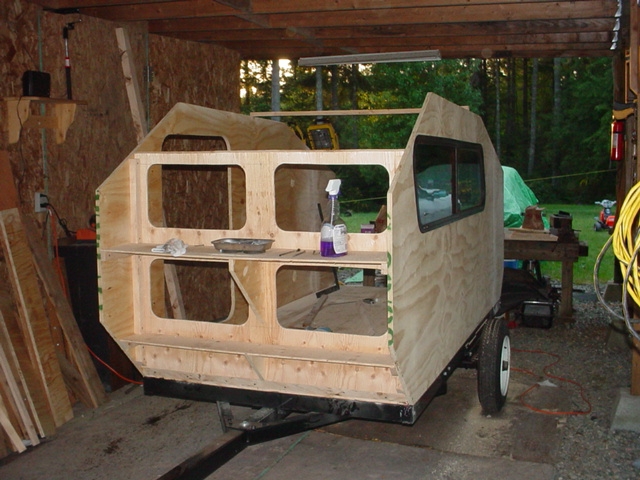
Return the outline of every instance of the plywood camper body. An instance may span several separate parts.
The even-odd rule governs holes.
[[[177,105],[97,190],[101,322],[147,379],[163,379],[189,385],[208,386],[219,392],[258,393],[405,408],[412,408],[443,375],[453,359],[484,319],[490,317],[499,300],[502,277],[502,174],[498,160],[480,117],[435,95],[428,95],[405,150],[361,150],[309,151],[284,124],[182,104]],[[413,170],[413,144],[417,135],[430,135],[481,144],[484,154],[486,198],[483,211],[423,234],[418,227]],[[317,203],[326,201],[324,189],[333,165],[379,165],[388,172],[387,212],[388,228],[379,234],[349,233],[347,256],[332,258],[320,257]],[[163,226],[163,206],[172,200],[163,197],[161,167],[170,165],[197,168],[219,166],[227,171],[228,187],[226,194],[229,219],[225,228],[188,228]],[[171,280],[162,270],[168,262],[210,265],[229,271],[231,305],[225,319],[190,320],[177,318],[166,312],[165,283]],[[344,287],[320,300],[315,293],[333,285],[332,269],[344,266],[377,271],[386,276],[387,287]],[[210,152],[161,152],[166,135],[221,136],[229,150]],[[213,239],[230,238],[274,240],[271,248],[263,253],[221,253],[212,246]],[[189,245],[185,254],[178,257],[152,252],[152,248],[176,237]],[[331,326],[331,332],[308,328],[309,323]],[[211,285],[211,302],[215,302],[217,285]]]

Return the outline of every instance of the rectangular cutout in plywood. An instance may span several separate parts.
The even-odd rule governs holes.
[[[216,262],[191,262],[157,259],[152,262],[150,273],[150,283],[153,294],[158,298],[152,296],[151,305],[152,311],[156,316],[181,320],[235,324],[241,324],[247,321],[248,311],[246,302],[240,293],[228,270],[226,263]],[[168,313],[172,311],[165,302],[169,299],[162,290],[162,285],[166,283],[166,265],[172,265],[183,288],[184,317],[177,317]],[[203,298],[207,298],[207,302],[201,302]]]

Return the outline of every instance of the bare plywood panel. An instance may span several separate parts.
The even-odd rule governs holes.
[[[58,320],[65,339],[69,344],[68,354],[71,361],[77,368],[78,380],[77,384],[82,393],[83,402],[89,407],[96,408],[107,400],[105,391],[94,364],[90,356],[70,305],[63,291],[59,280],[56,275],[50,262],[44,245],[38,239],[35,226],[26,218],[23,225],[33,255],[35,267],[46,293],[54,308],[53,313]]]
[[[304,144],[289,127],[281,123],[258,119],[257,123],[248,117],[228,112],[224,112],[178,102],[165,117],[164,121],[158,123],[132,153],[161,151],[163,142],[170,135],[197,136],[219,136],[224,139],[229,149],[238,150],[307,149]]]
[[[0,398],[0,425],[9,439],[14,449],[19,452],[22,452],[26,450],[26,447],[22,441],[20,436],[14,426],[11,422],[6,408],[3,400],[1,395]]]
[[[9,160],[8,153],[0,150],[0,211],[18,207],[19,201],[14,182],[14,178]]]
[[[44,308],[31,253],[29,249],[28,243],[17,208],[0,212],[0,228],[3,251],[9,267],[9,274],[18,308],[22,334],[31,360],[40,378],[39,386],[44,393],[56,426],[60,426],[73,417],[71,406],[62,375],[59,368],[48,322]]]
[[[21,437],[29,440],[32,445],[36,445],[40,443],[34,424],[30,415],[29,408],[25,399],[25,394],[29,394],[25,388],[21,378],[13,375],[17,365],[12,366],[9,361],[9,357],[4,353],[3,341],[0,345],[0,390],[4,391],[5,403],[14,409],[19,422],[22,433]],[[0,314],[0,320],[2,320],[1,312]]]
[[[39,382],[37,375],[30,362],[19,327],[14,305],[10,297],[9,289],[3,279],[0,283],[0,347],[5,352],[11,372],[20,391],[20,395],[28,408],[29,417],[39,436],[43,437],[55,431],[55,426],[43,392],[38,388]]]
[[[56,316],[65,337],[55,343],[64,344],[67,340],[70,346],[69,354],[73,362],[77,367],[77,372],[80,378],[80,385],[84,392],[83,398],[87,400],[87,406],[96,407],[106,401],[106,395],[93,363],[89,355],[70,306],[62,290],[59,280],[54,272],[43,244],[38,240],[39,236],[34,222],[27,218],[18,217],[18,220],[23,221],[22,226],[26,234],[25,238],[29,241],[29,245],[33,254],[34,264],[46,292],[54,308],[52,314]],[[11,168],[6,152],[0,152],[0,176],[4,182],[0,197],[0,203],[6,206],[6,209],[17,207],[19,200],[14,186]]]
[[[391,186],[392,201],[389,206],[392,239],[390,277],[393,319],[391,344],[407,391],[420,395],[435,380],[482,319],[491,312],[499,299],[501,286],[503,237],[502,213],[502,175],[498,159],[480,117],[433,94],[428,94],[422,113],[417,121],[406,149],[398,173]],[[413,173],[413,140],[420,134],[449,138],[482,144],[484,153],[485,177],[487,197],[484,211],[426,233],[421,233],[416,218]],[[417,401],[418,397],[412,396],[411,401]]]
[[[428,390],[482,320],[490,315],[499,298],[502,267],[502,200],[501,169],[479,116],[433,95],[428,96],[406,150],[340,151],[309,151],[289,142],[291,133],[269,122],[185,105],[178,106],[140,145],[99,189],[102,320],[144,375],[235,388],[407,405],[415,403]],[[480,144],[484,152],[486,193],[484,210],[422,234],[417,223],[413,162],[413,139],[418,135],[433,135]],[[345,165],[376,166],[386,169],[390,182],[386,205],[387,228],[373,233],[350,232],[346,257],[320,257],[317,208],[332,167]],[[170,259],[174,262],[214,262],[230,271],[235,302],[247,313],[244,321],[214,322],[176,320],[158,315],[159,275],[155,262]],[[205,171],[213,166],[228,168],[229,222],[214,228],[164,226],[152,221],[163,200],[156,170],[166,165]],[[389,288],[347,289],[318,301],[320,287],[333,283],[332,269],[343,267],[360,268],[386,275]],[[173,132],[174,125],[179,133],[219,134],[228,130],[228,151],[157,152],[160,140]],[[214,240],[232,238],[273,240],[266,253],[221,253],[211,245]],[[188,246],[185,254],[175,257],[150,251],[170,238],[181,238]],[[128,213],[129,225],[115,214],[120,210]],[[326,323],[331,331],[312,329]],[[113,198],[118,191],[127,197]]]

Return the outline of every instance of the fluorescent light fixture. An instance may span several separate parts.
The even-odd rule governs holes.
[[[423,50],[421,51],[389,52],[364,54],[355,54],[331,56],[309,57],[300,58],[298,62],[298,66],[318,66],[348,64],[394,63],[401,62],[432,61],[441,60],[440,50]]]

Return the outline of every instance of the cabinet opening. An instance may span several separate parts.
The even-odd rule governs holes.
[[[245,323],[248,317],[248,305],[229,273],[227,262],[200,262],[165,260],[158,259],[151,263],[150,272],[151,306],[154,314],[163,318],[232,324],[239,325]]]
[[[386,205],[389,186],[389,174],[385,167],[378,165],[300,165],[284,164],[277,168],[274,175],[276,198],[276,221],[280,229],[288,231],[301,231],[310,232],[319,231],[328,201],[326,189],[329,178],[338,178],[342,180],[339,198],[340,202],[341,216],[347,225],[349,233],[361,233],[361,225],[372,225],[381,209]]]
[[[228,145],[224,138],[220,136],[196,135],[172,134],[165,137],[162,146],[162,151],[224,151],[228,150]]]
[[[148,170],[147,180],[148,184],[148,213],[151,224],[157,227],[200,229],[239,229],[244,226],[246,219],[246,181],[244,169],[235,165],[152,165]]]
[[[300,267],[282,267],[275,278],[278,295],[278,305],[277,318],[280,325],[285,328],[370,336],[380,336],[386,333],[388,324],[386,279],[372,270],[343,269]],[[351,277],[356,277],[355,281],[350,281]]]

